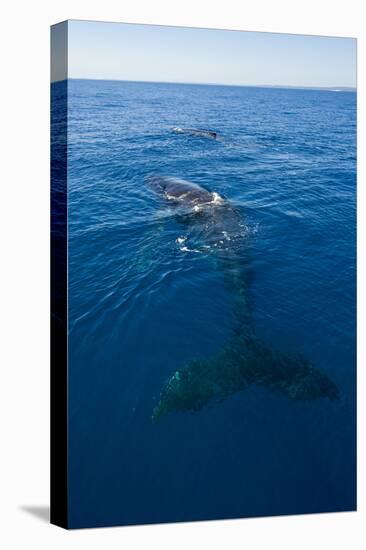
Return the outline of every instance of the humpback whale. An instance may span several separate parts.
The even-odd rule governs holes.
[[[173,127],[172,130],[175,133],[182,134],[186,134],[199,137],[204,137],[214,139],[216,139],[217,135],[218,134],[214,131],[202,129],[188,128],[177,127]]]
[[[233,336],[220,352],[213,357],[202,360],[193,360],[172,374],[163,387],[157,405],[153,408],[152,419],[155,423],[168,413],[174,412],[197,411],[211,402],[219,402],[231,395],[244,390],[251,385],[263,387],[293,400],[314,400],[320,398],[338,399],[339,395],[335,383],[324,373],[316,368],[305,358],[272,349],[258,339],[253,326],[248,298],[248,259],[245,252],[242,214],[221,195],[192,182],[177,178],[165,176],[153,176],[147,179],[153,190],[176,207],[179,220],[189,228],[190,239],[194,241],[194,247],[211,255],[217,268],[223,273],[226,286],[230,289],[233,298],[234,316],[236,324],[233,331]]]

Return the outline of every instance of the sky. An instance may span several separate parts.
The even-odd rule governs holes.
[[[328,37],[206,29],[82,21],[68,21],[68,78],[78,78],[170,82],[236,85],[316,87],[356,87],[356,38]],[[55,64],[51,74],[52,80],[59,80],[65,77],[59,60],[55,54]]]

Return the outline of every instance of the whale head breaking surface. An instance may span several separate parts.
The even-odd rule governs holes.
[[[186,180],[170,176],[151,176],[148,179],[150,186],[157,192],[164,196],[167,200],[187,205],[193,206],[216,205],[224,203],[224,199],[216,192],[212,192],[197,184]]]
[[[216,191],[211,191],[196,183],[172,176],[149,176],[147,180],[148,184],[170,207],[177,221],[187,233],[184,237],[180,235],[176,241],[186,244],[180,249],[186,251],[193,250],[207,253],[214,252],[217,257],[221,249],[222,256],[229,257],[233,261],[233,254],[236,248],[242,240],[246,230],[241,215],[226,198]],[[190,242],[192,247],[187,247]]]

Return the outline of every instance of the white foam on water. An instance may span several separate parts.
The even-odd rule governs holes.
[[[221,204],[225,201],[224,200],[217,192],[213,192],[212,194],[213,200],[211,201],[215,204]]]
[[[179,245],[179,250],[182,252],[189,252],[200,253],[203,251],[196,249],[191,249],[184,244],[187,240],[187,236],[181,236],[177,238],[175,242]]]
[[[182,246],[181,248],[180,246],[180,251],[183,252],[200,253],[202,253],[202,251],[197,249],[191,249],[186,246]]]

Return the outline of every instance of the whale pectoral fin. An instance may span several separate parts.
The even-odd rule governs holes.
[[[165,385],[161,393],[160,399],[157,405],[154,409],[152,419],[155,422],[169,412],[189,411],[194,412],[200,410],[210,402],[219,402],[224,400],[228,396],[243,390],[248,386],[248,382],[239,370],[236,358],[230,356],[226,351],[209,360],[194,360],[178,371],[171,377]]]
[[[305,359],[301,357],[294,357],[269,348],[252,338],[238,337],[230,346],[216,356],[209,360],[195,360],[176,372],[165,385],[161,393],[160,399],[153,412],[152,418],[154,423],[170,412],[194,412],[200,410],[210,402],[220,402],[230,395],[243,391],[250,385],[255,385],[285,396],[290,399],[308,401],[326,397],[332,400],[340,398],[338,389],[332,380],[324,373],[316,369]]]
[[[294,356],[280,352],[276,350],[269,350],[267,353],[266,368],[262,374],[258,370],[258,375],[257,384],[284,395],[290,399],[308,401],[326,397],[332,400],[339,398],[339,392],[337,387],[333,381],[323,372],[317,369],[306,359],[300,356]]]
[[[338,399],[339,395],[338,388],[328,376],[320,370],[316,369],[306,358],[298,355],[292,355],[270,348],[254,338],[247,338],[244,344],[239,346],[239,357],[240,369],[251,384],[266,388],[294,400],[313,400],[321,398]]]

